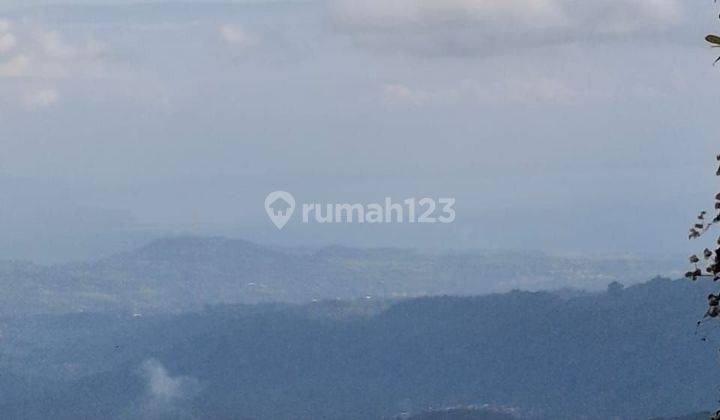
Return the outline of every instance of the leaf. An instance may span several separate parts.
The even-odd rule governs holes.
[[[715,35],[711,35],[713,34],[706,36],[705,40],[710,43],[717,45],[720,45],[720,37]]]

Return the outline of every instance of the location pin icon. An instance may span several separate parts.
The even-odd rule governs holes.
[[[265,200],[265,208],[269,217],[278,229],[282,229],[290,219],[295,209],[295,200],[291,193],[283,191],[276,191],[269,194],[268,195]]]

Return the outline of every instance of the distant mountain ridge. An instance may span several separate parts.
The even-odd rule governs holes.
[[[552,257],[537,253],[474,253],[428,254],[402,249],[359,249],[335,246],[313,250],[290,250],[260,245],[242,240],[217,237],[177,237],[154,241],[136,250],[88,263],[42,266],[29,263],[0,263],[0,285],[6,293],[0,297],[0,313],[47,313],[93,311],[153,312],[195,310],[209,304],[277,302],[307,302],[326,299],[397,298],[433,295],[471,295],[506,291],[516,288],[527,290],[573,287],[581,289],[600,289],[613,280],[635,283],[647,280],[649,266],[656,272],[668,272],[675,262],[620,258],[612,259]]]

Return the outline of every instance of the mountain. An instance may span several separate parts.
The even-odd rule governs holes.
[[[481,252],[474,253],[428,254],[402,249],[359,249],[336,246],[316,249],[280,248],[263,246],[245,241],[221,238],[176,237],[153,242],[136,250],[93,262],[47,266],[17,262],[0,263],[0,286],[4,290],[0,300],[0,314],[13,314],[123,311],[132,313],[177,312],[200,309],[205,305],[274,302],[305,303],[323,299],[396,298],[435,295],[471,295],[505,291],[517,288],[532,290],[571,287],[581,289],[601,289],[614,280],[636,283],[647,279],[649,266],[653,274],[671,272],[676,261],[621,257],[614,258],[558,257],[529,252],[525,253]]]
[[[0,356],[1,378],[16,378],[1,391],[0,411],[9,418],[41,418],[49,412],[57,419],[88,418],[122,419],[126,418],[371,419],[393,419],[404,413],[417,416],[442,411],[442,407],[508,407],[520,419],[644,419],[676,416],[715,408],[717,397],[717,348],[720,344],[720,323],[710,323],[694,336],[695,322],[704,311],[704,296],[714,287],[709,283],[656,279],[648,283],[625,288],[614,286],[606,293],[572,296],[549,292],[514,292],[476,297],[428,297],[381,303],[376,301],[322,302],[305,305],[272,304],[211,306],[194,313],[133,316],[122,314],[88,314],[47,315],[6,319],[2,325],[3,345]]]
[[[497,410],[489,409],[465,408],[450,408],[452,409],[428,411],[428,412],[408,417],[409,420],[514,420],[517,418],[509,413]]]
[[[712,414],[709,412],[701,412],[703,413],[698,413],[687,415],[669,418],[656,418],[650,420],[707,420],[711,418]]]

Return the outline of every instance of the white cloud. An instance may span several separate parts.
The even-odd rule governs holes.
[[[33,66],[29,69],[32,77],[49,78],[65,78],[71,75],[80,76],[97,74],[98,69],[97,65],[101,60],[105,50],[103,45],[92,39],[73,44],[66,42],[58,31],[39,29],[35,28],[28,35],[29,40],[25,47],[33,60]]]
[[[464,81],[463,88],[476,102],[486,103],[525,104],[535,103],[552,104],[571,104],[581,98],[588,99],[595,95],[591,92],[574,85],[568,81],[545,76],[516,75],[513,77],[490,83],[481,83],[471,80]]]
[[[4,20],[0,20],[0,55],[6,53],[10,51],[15,47],[17,42],[14,34],[10,33],[11,25],[9,21]]]
[[[453,89],[431,91],[421,89],[411,88],[404,84],[388,84],[383,87],[383,99],[386,104],[393,105],[410,105],[418,107],[432,104],[456,102],[459,98],[459,92]]]
[[[194,378],[183,376],[172,376],[160,362],[153,358],[144,362],[141,367],[140,373],[146,382],[146,390],[141,402],[136,408],[140,411],[133,416],[137,418],[179,418],[179,413],[183,410],[183,406],[199,392],[199,384]]]
[[[77,50],[73,47],[64,43],[58,31],[41,31],[43,30],[37,32],[35,36],[41,49],[40,52],[47,56],[48,58],[61,59],[71,58],[77,54]]]
[[[330,4],[335,17],[338,21],[357,26],[395,27],[399,25],[442,25],[460,21],[489,22],[503,20],[508,24],[521,24],[525,26],[550,26],[566,23],[566,17],[564,11],[558,1],[516,0],[450,0],[439,2],[420,0],[368,0],[361,2],[349,0],[336,0]]]
[[[591,99],[598,96],[592,92],[578,88],[568,81],[542,76],[531,76],[519,74],[507,75],[500,80],[485,80],[481,82],[470,79],[457,81],[448,86],[432,89],[411,87],[403,83],[387,84],[382,87],[382,100],[387,105],[420,107],[434,105],[444,105],[461,103],[470,104],[529,104],[533,103],[554,104],[571,104],[580,99]]]
[[[378,49],[407,50],[423,53],[449,55],[464,55],[488,53],[509,48],[518,48],[624,35],[646,31],[664,30],[682,21],[683,12],[679,0],[610,0],[600,1],[554,0],[452,0],[441,1],[418,0],[329,0],[329,13],[337,29],[350,34],[361,44]]]
[[[143,365],[143,369],[147,380],[148,392],[152,397],[172,399],[182,395],[182,383],[184,379],[170,376],[165,368],[157,360],[148,360]]]
[[[256,35],[249,32],[238,25],[228,24],[219,25],[218,31],[222,40],[230,44],[244,48],[255,47],[259,42],[259,37]]]
[[[0,80],[4,78],[21,79],[8,86],[9,96],[15,96],[18,104],[27,109],[32,109],[49,106],[58,102],[59,96],[57,85],[66,79],[89,77],[97,77],[103,73],[103,57],[105,50],[103,45],[92,39],[75,42],[67,42],[61,33],[55,30],[49,30],[39,25],[25,22],[12,22],[0,19]]]
[[[0,33],[0,54],[9,52],[15,47],[16,43],[16,39],[14,35],[10,33]]]
[[[100,62],[105,52],[104,46],[93,39],[72,43],[65,41],[61,33],[54,30],[47,30],[36,25],[26,25],[12,24],[7,21],[0,21],[0,53],[5,53],[5,58],[0,54],[0,77],[30,77],[38,79],[53,79],[69,77],[71,75],[86,75],[97,70],[96,64]],[[9,56],[10,51],[15,54]]]
[[[26,74],[26,72],[29,67],[30,60],[27,56],[23,55],[16,55],[4,61],[0,61],[0,77],[20,77]]]
[[[22,98],[23,105],[28,109],[32,109],[46,107],[55,104],[59,99],[59,94],[57,90],[52,88],[47,89],[43,89],[31,90],[25,93]]]

